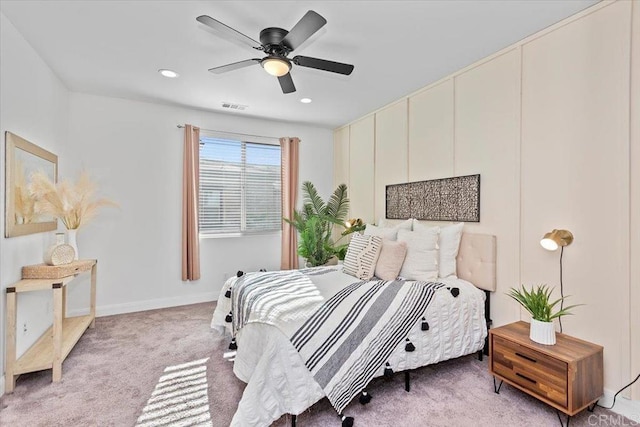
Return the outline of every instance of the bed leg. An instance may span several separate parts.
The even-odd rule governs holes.
[[[297,420],[297,416],[295,415],[291,415],[291,427],[296,427]]]
[[[486,290],[485,291],[485,318],[487,330],[491,328],[493,322],[490,316],[491,307],[490,300],[491,292]],[[484,347],[482,351],[483,354],[489,356],[489,337],[488,333],[485,339],[485,343]],[[480,356],[480,362],[482,359]]]
[[[484,349],[482,349],[477,352],[478,356],[478,360],[481,361],[483,361],[483,353]]]
[[[408,392],[410,392],[410,375],[409,371],[405,371],[405,390]]]

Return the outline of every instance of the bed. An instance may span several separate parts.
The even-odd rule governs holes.
[[[285,414],[298,415],[327,395],[338,412],[343,405],[337,406],[313,374],[293,338],[327,302],[331,301],[345,289],[356,286],[354,277],[344,274],[341,266],[329,266],[291,272],[248,273],[240,277],[231,277],[223,287],[210,325],[222,334],[235,335],[230,347],[234,352],[234,374],[247,385],[232,421],[231,426],[267,426]],[[482,351],[485,346],[489,321],[489,292],[495,290],[495,266],[496,250],[495,235],[462,233],[457,258],[457,277],[438,278],[430,291],[429,304],[411,325],[405,325],[407,331],[370,376],[375,377],[403,371]],[[237,298],[231,299],[231,290],[242,280],[263,281],[271,283],[275,277],[289,274],[305,279],[294,285],[307,297],[291,299],[292,304],[298,304],[295,310],[283,311],[266,303],[254,311],[268,313],[262,316],[249,313],[244,316],[238,315]],[[361,403],[366,402],[366,390],[361,396]],[[347,402],[354,397],[349,394],[345,397]],[[409,390],[408,373],[405,378]]]

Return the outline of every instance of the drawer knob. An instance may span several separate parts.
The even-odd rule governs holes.
[[[530,357],[517,352],[516,351],[515,355],[530,361],[534,363],[538,363],[536,362],[538,361]]]

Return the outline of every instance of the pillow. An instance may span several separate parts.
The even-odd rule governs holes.
[[[405,229],[410,231],[413,229],[413,225],[414,219],[408,219],[401,222],[396,222],[400,220],[391,220],[384,218],[380,218],[378,223],[378,227],[388,228]]]
[[[375,269],[375,276],[383,280],[395,280],[399,274],[407,252],[407,246],[406,242],[399,242],[387,240],[383,240],[381,250]]]
[[[382,238],[378,236],[367,236],[354,233],[349,244],[343,265],[344,265],[343,272],[363,280],[369,280],[373,277],[377,261],[382,247]]]
[[[456,258],[458,254],[464,223],[460,223],[440,228],[439,243],[439,277],[457,277],[457,269]]]
[[[398,230],[398,241],[406,242],[407,246],[407,253],[399,275],[408,280],[429,281],[438,278],[438,243],[439,227],[427,227],[422,226],[416,231]]]
[[[377,226],[371,224],[367,224],[364,231],[364,235],[369,236],[378,236],[384,239],[395,241],[397,238],[398,228],[385,228]]]

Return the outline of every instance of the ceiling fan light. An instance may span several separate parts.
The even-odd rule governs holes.
[[[262,66],[266,72],[273,76],[280,77],[285,75],[291,70],[291,65],[289,61],[283,58],[275,57],[267,57],[260,62]]]
[[[179,77],[179,74],[176,72],[172,70],[168,69],[159,69],[158,72],[163,76],[169,78],[175,78]]]

